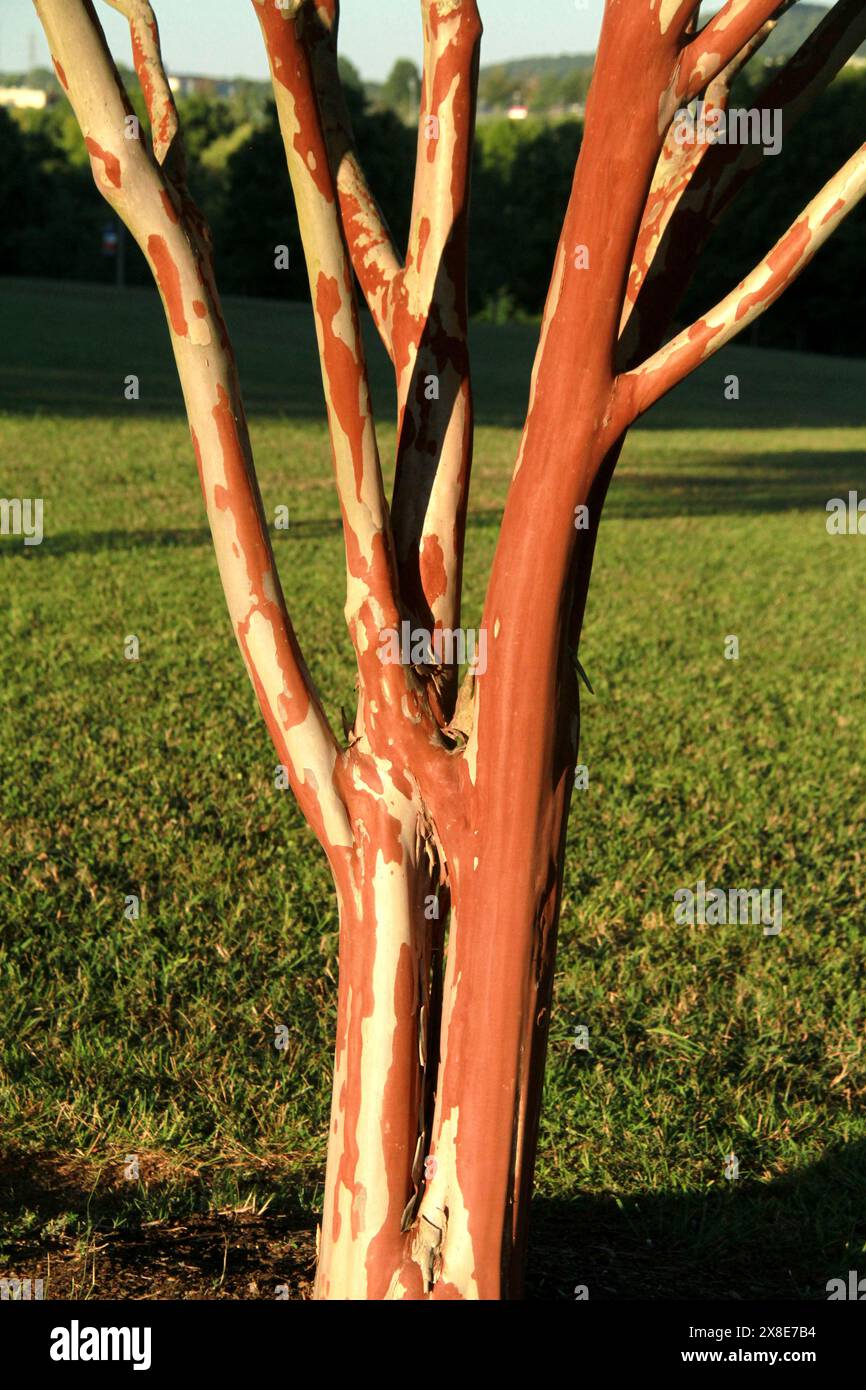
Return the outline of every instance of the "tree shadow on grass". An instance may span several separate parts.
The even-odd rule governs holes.
[[[583,1195],[568,1199],[537,1197],[533,1203],[526,1297],[545,1300],[575,1299],[575,1287],[586,1286],[589,1299],[732,1300],[827,1299],[827,1281],[856,1269],[866,1277],[866,1141],[831,1149],[817,1163],[769,1182],[723,1180],[709,1192],[652,1192],[613,1196]]]
[[[761,514],[799,510],[814,512],[817,529],[825,530],[827,501],[837,497],[847,501],[849,491],[866,492],[866,457],[855,451],[820,454],[801,451],[750,458],[725,461],[725,476],[689,471],[661,473],[641,470],[639,465],[627,466],[615,476],[605,509],[605,521],[618,520]],[[115,551],[210,547],[210,532],[206,526],[122,530],[46,532],[40,546],[24,546],[21,537],[0,537],[0,559],[18,556],[34,559],[41,555],[93,554]],[[292,518],[290,530],[277,536],[274,543],[278,564],[283,548],[336,535],[342,530],[338,514],[332,517]],[[502,507],[488,506],[469,509],[468,529],[499,527]]]
[[[214,1212],[213,1194],[201,1176],[173,1172],[146,1156],[141,1157],[140,1181],[127,1181],[118,1162],[99,1169],[93,1162],[47,1153],[6,1153],[0,1159],[0,1279],[43,1280],[45,1298],[242,1299],[310,1296],[315,1262],[314,1189],[286,1189],[262,1212],[249,1203]],[[257,1189],[260,1199],[272,1183],[258,1175],[243,1186]]]
[[[866,1141],[830,1149],[817,1163],[767,1183],[745,1177],[704,1192],[654,1192],[562,1198],[538,1197],[533,1202],[526,1297],[533,1300],[574,1301],[576,1285],[586,1286],[590,1300],[827,1300],[827,1281],[855,1269],[866,1276]],[[49,1279],[46,1297],[145,1298],[301,1298],[310,1296],[321,1189],[261,1175],[249,1184],[274,1199],[265,1211],[237,1208],[213,1213],[213,1194],[201,1177],[180,1178],[142,1158],[142,1185],[123,1181],[119,1163],[99,1172],[92,1163],[45,1154],[16,1154],[0,1159],[0,1278]]]
[[[824,530],[827,502],[832,498],[842,498],[847,503],[849,491],[866,492],[866,457],[861,451],[822,452],[818,449],[720,460],[721,475],[691,471],[675,472],[640,471],[640,465],[627,465],[614,476],[604,514],[606,520],[612,516],[645,518],[759,514],[797,510],[815,511]]]
[[[95,554],[102,552],[129,552],[156,549],[192,549],[212,546],[211,531],[205,526],[156,530],[132,529],[116,529],[104,531],[68,531],[55,534],[46,533],[39,546],[24,546],[20,538],[5,537],[0,540],[0,559],[16,556],[33,559],[46,555]],[[318,518],[292,523],[291,530],[274,541],[274,549],[278,561],[283,548],[291,544],[293,538],[320,539],[340,533],[342,521],[336,516],[332,518]]]

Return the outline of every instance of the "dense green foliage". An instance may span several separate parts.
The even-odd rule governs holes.
[[[784,134],[781,154],[764,157],[763,164],[741,193],[713,236],[681,313],[687,322],[712,305],[757,263],[818,190],[859,147],[866,136],[866,68],[846,68],[805,118]],[[861,356],[866,354],[866,327],[863,310],[866,305],[866,205],[862,204],[839,226],[828,246],[819,253],[804,275],[753,328],[752,341],[802,349]],[[754,74],[736,87],[732,99],[739,108],[751,109],[761,80]]]
[[[515,102],[525,104],[535,111],[544,111],[584,103],[588,91],[594,59],[592,55],[564,55],[559,58],[532,58],[515,60],[481,69],[478,96],[481,110],[500,110]]]
[[[219,282],[224,292],[306,300],[307,281],[281,142],[273,109],[258,84],[245,84],[231,98],[197,95],[179,101],[190,158],[190,184],[213,229]],[[521,123],[496,117],[480,121],[475,149],[469,286],[472,311],[496,320],[540,313],[582,134],[579,119],[532,116]],[[102,254],[101,233],[113,217],[94,191],[80,136],[69,108],[62,101],[42,111],[11,115],[0,109],[0,178],[6,212],[0,231],[0,273],[111,282],[115,262]],[[792,219],[863,139],[862,111],[866,105],[866,70],[852,66],[843,73],[798,127],[784,129],[781,154],[766,157],[705,252],[700,272],[681,313],[690,319],[709,307],[767,252]],[[856,210],[790,293],[762,320],[751,341],[830,353],[865,353],[866,260],[860,252],[866,227],[866,206]],[[416,136],[407,118],[418,78],[410,63],[396,64],[386,94],[396,108],[369,100],[356,70],[344,63],[349,102],[363,162],[399,246],[406,245]],[[753,106],[764,69],[753,66],[734,96],[738,106]],[[147,284],[148,272],[136,247],[129,247],[126,276],[131,284]],[[540,82],[560,83],[590,67],[559,69],[553,59]],[[289,269],[275,269],[275,247],[289,247]]]

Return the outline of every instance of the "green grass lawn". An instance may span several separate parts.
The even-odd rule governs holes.
[[[593,1297],[824,1297],[827,1278],[866,1265],[866,937],[866,749],[866,537],[828,537],[825,502],[866,484],[866,363],[733,348],[711,361],[631,435],[608,500],[580,655],[596,692],[584,701],[582,755],[591,779],[574,800],[534,1220],[530,1292],[565,1299],[582,1282]],[[274,756],[229,628],[159,304],[145,292],[0,280],[0,495],[44,498],[45,541],[38,548],[1,538],[0,945],[0,1274],[49,1275],[48,1293],[269,1296],[280,1281],[304,1292],[321,1194],[335,1002],[337,922],[324,861],[288,793],[273,789]],[[344,568],[308,308],[238,300],[229,303],[266,509],[288,503],[292,528],[274,538],[291,612],[330,713],[351,702],[353,663],[342,620]],[[479,325],[473,330],[479,422],[467,551],[466,623],[477,620],[525,403],[536,330]],[[672,893],[700,878],[718,886],[783,888],[783,933],[765,938],[759,926],[676,926]],[[371,365],[385,466],[394,451],[389,367],[371,334]],[[140,376],[141,400],[123,400],[126,374]],[[141,897],[140,920],[123,918],[127,894]],[[740,401],[724,400],[727,374],[739,375]],[[139,1156],[140,1180],[123,1178],[125,1155]],[[126,635],[139,636],[140,661],[124,660]],[[739,636],[740,660],[724,660],[726,635]],[[740,1178],[725,1180],[724,1157],[734,1151]],[[577,1025],[589,1028],[589,1051],[573,1047]],[[279,1023],[289,1026],[288,1050],[273,1047]]]

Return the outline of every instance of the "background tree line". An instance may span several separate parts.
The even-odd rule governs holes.
[[[190,169],[190,185],[214,232],[219,283],[225,293],[307,300],[306,275],[274,108],[260,83],[239,84],[229,99],[200,94],[179,98]],[[470,292],[472,313],[499,320],[540,314],[582,131],[580,118],[547,114],[517,121],[485,112],[479,122],[474,157]],[[0,111],[0,177],[5,211],[0,229],[0,274],[111,282],[115,263],[101,250],[107,210],[94,194],[86,154],[68,104],[60,100],[39,111]],[[709,307],[757,261],[814,193],[864,138],[862,113],[866,108],[866,68],[850,64],[799,126],[783,131],[783,149],[745,189],[705,252],[703,270],[681,311],[685,320]],[[865,208],[861,206],[843,225],[832,244],[760,323],[761,343],[853,356],[866,354],[862,309],[866,301]],[[417,110],[418,74],[412,63],[402,59],[382,89],[366,88],[350,62],[342,65],[358,145],[371,181],[399,245],[406,243],[416,136],[410,113]],[[766,74],[754,67],[735,93],[733,105],[749,106]],[[127,248],[127,283],[149,284],[149,275],[135,246]],[[289,270],[275,268],[275,246],[289,247]],[[560,84],[564,77],[553,67],[545,79]],[[490,69],[493,84],[504,69]]]

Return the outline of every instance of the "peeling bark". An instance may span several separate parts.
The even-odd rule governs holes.
[[[526,416],[481,619],[489,639],[488,668],[458,685],[456,663],[390,663],[380,660],[380,637],[407,619],[433,630],[458,626],[473,427],[466,293],[469,180],[481,25],[476,0],[420,0],[425,56],[411,228],[405,255],[395,247],[355,151],[337,71],[338,0],[251,0],[262,29],[306,258],[346,557],[346,620],[357,663],[358,705],[344,745],[331,731],[291,627],[263,514],[237,373],[214,282],[209,233],[185,186],[181,132],[162,63],[156,19],[148,0],[107,0],[129,20],[134,63],[151,121],[151,144],[123,138],[130,102],[109,54],[91,0],[34,0],[56,68],[83,132],[97,186],[144,251],[163,301],[214,546],[233,629],[274,745],[332,870],[340,917],[340,971],[333,1089],[316,1292],[318,1299],[500,1299],[520,1296],[550,1010],[567,822],[580,729],[575,661],[604,498],[630,422],[781,295],[866,191],[866,144],[839,170],[757,267],[710,312],[665,344],[664,338],[700,245],[753,166],[721,150],[678,150],[669,133],[677,106],[697,96],[724,106],[730,78],[765,37],[779,0],[730,0],[700,29],[696,0],[607,0],[583,138],[543,316]],[[835,73],[864,33],[860,0],[842,0],[768,89],[797,116]],[[396,481],[391,505],[385,496],[360,328],[357,282],[393,362],[398,399]],[[578,531],[572,519],[585,506],[590,525]],[[618,118],[627,92],[629,125]]]

